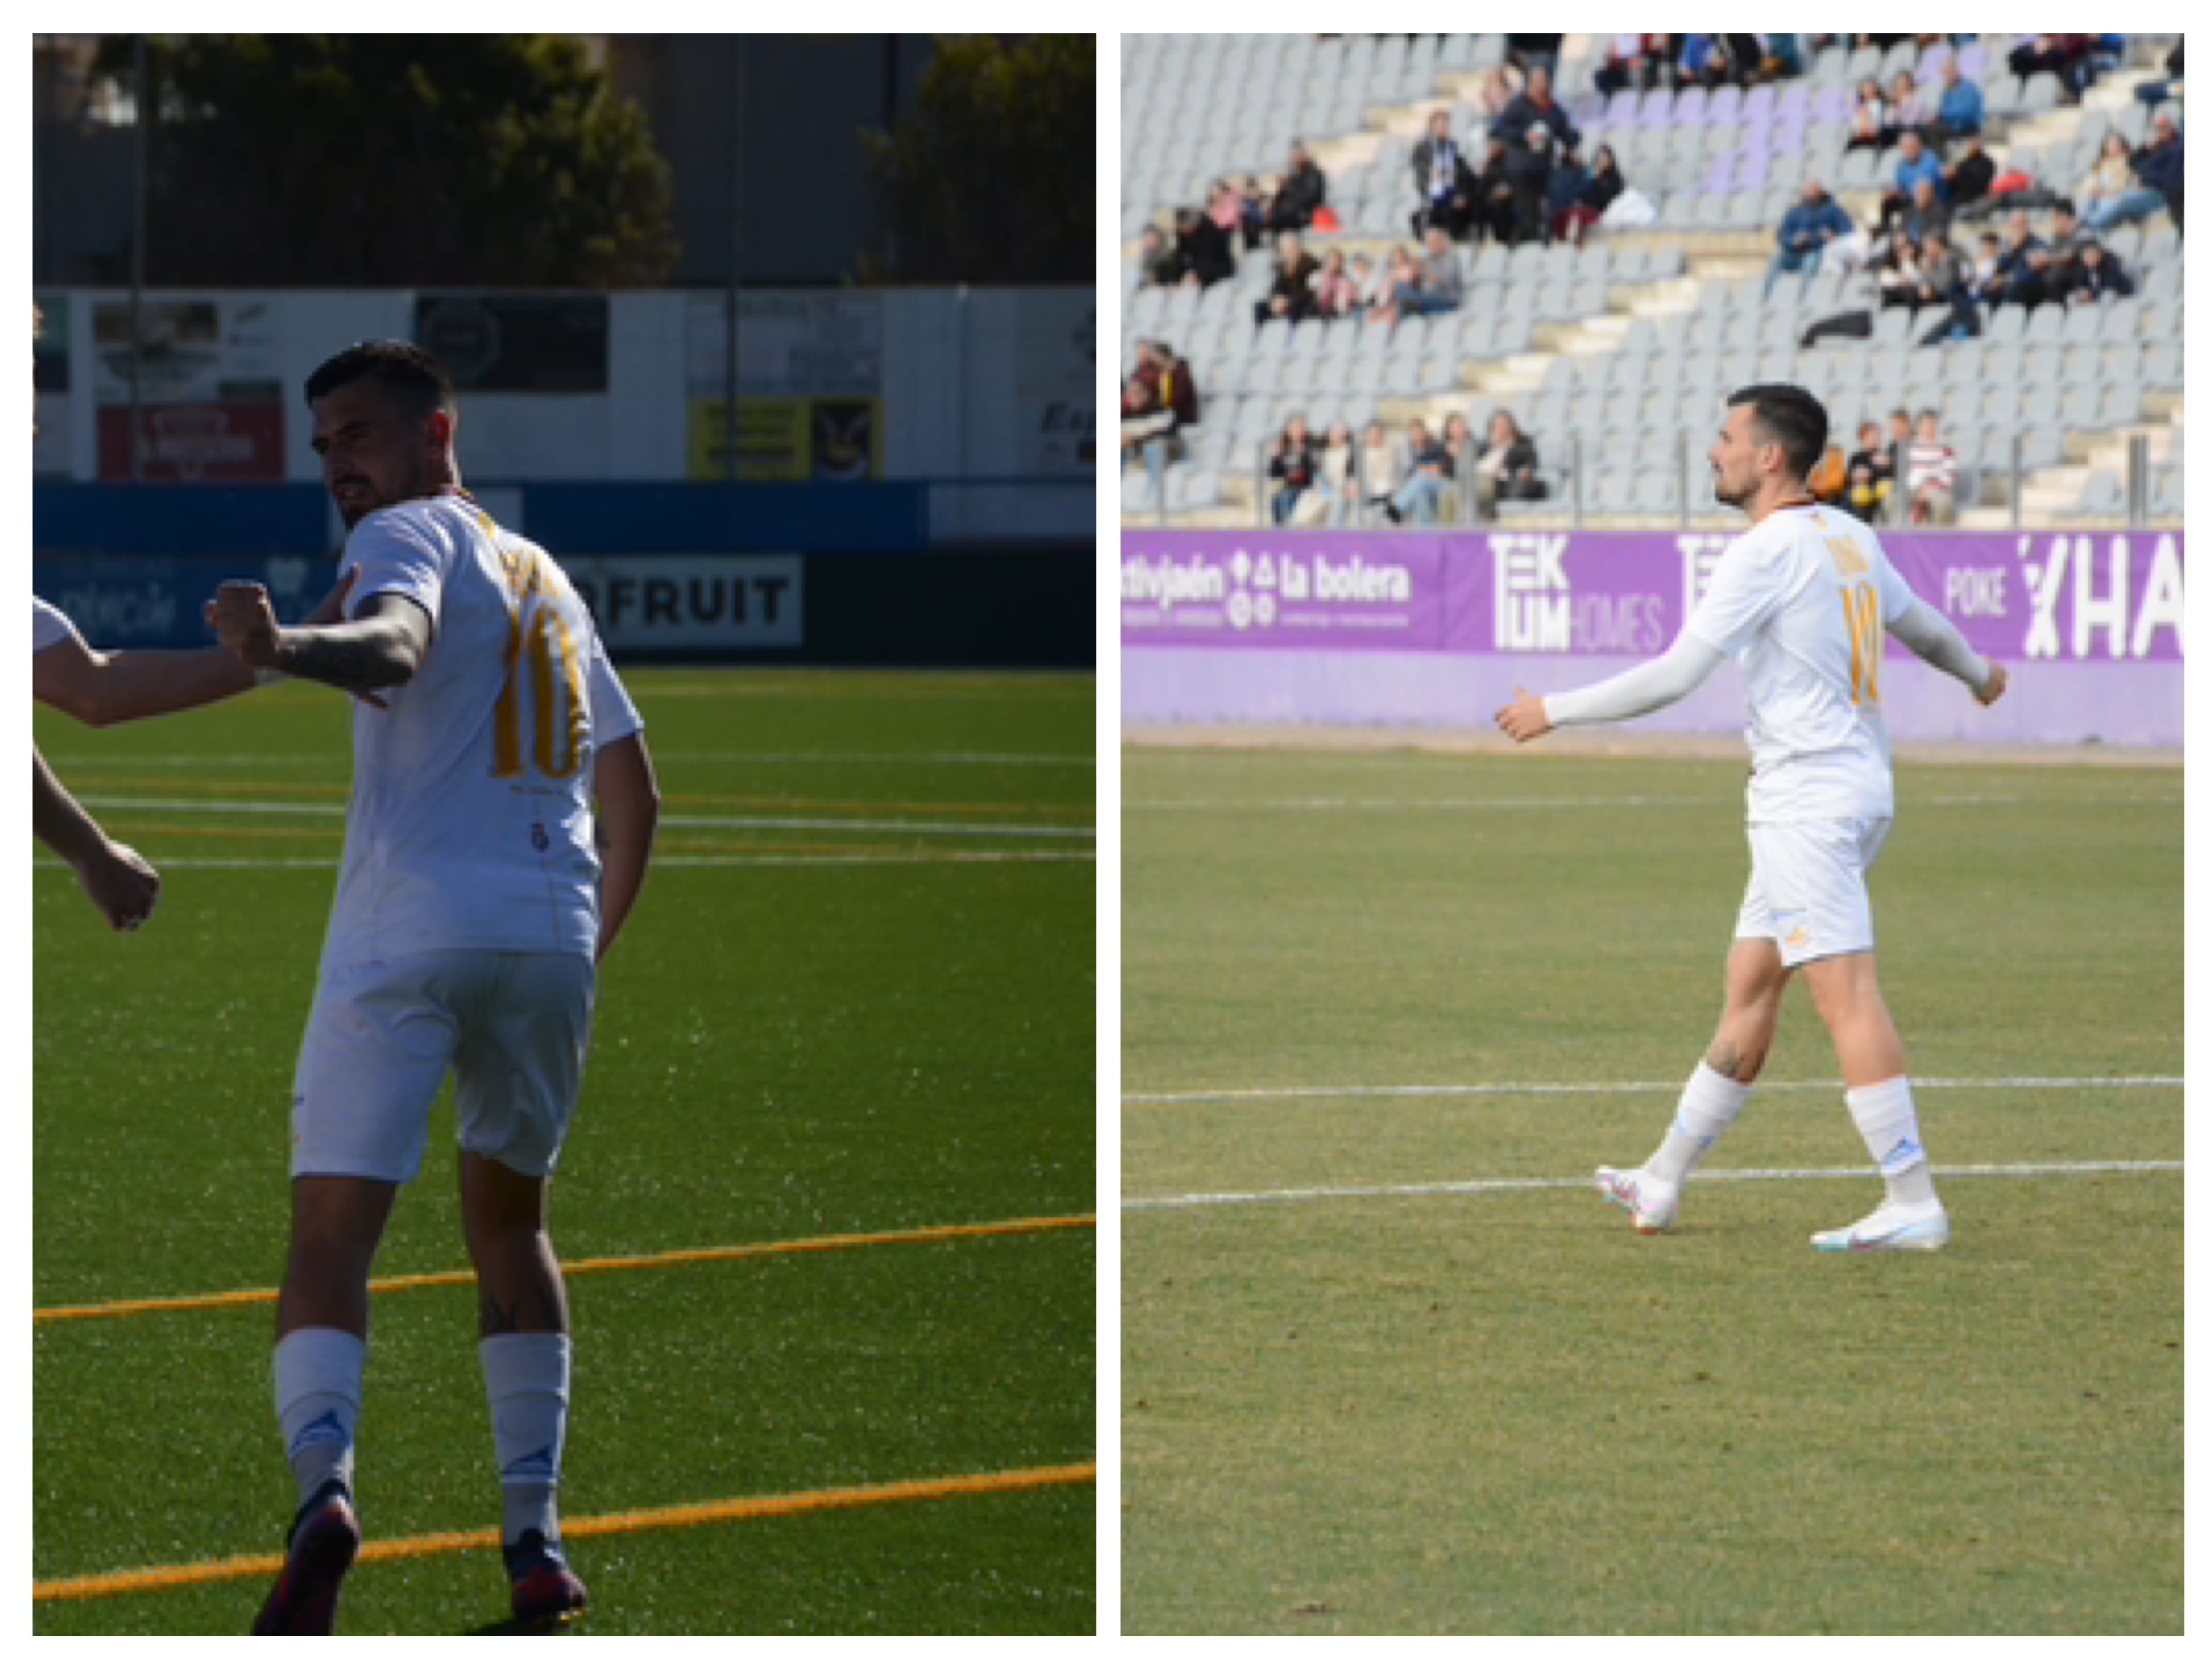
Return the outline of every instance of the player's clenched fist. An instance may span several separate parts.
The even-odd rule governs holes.
[[[1992,661],[1990,666],[1990,675],[1983,688],[1975,695],[1978,703],[1984,707],[1992,705],[2002,697],[2007,689],[2008,675],[2002,665]]]
[[[111,928],[119,931],[135,929],[150,916],[157,901],[162,881],[156,871],[131,848],[112,841],[103,845],[77,867],[76,873],[90,899],[106,918]]]
[[[248,666],[257,669],[275,666],[278,626],[267,589],[259,583],[232,580],[222,584],[216,599],[206,605],[204,614],[222,645]]]
[[[1498,727],[1518,743],[1528,743],[1544,735],[1553,728],[1541,697],[1516,686],[1511,701],[1498,711],[1495,718]]]

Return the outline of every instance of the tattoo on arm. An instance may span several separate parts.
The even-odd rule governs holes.
[[[390,625],[354,624],[325,628],[299,628],[283,632],[276,666],[290,675],[318,681],[349,692],[368,691],[404,684],[413,673],[399,630]]]

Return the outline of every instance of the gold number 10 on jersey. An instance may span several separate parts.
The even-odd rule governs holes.
[[[504,677],[494,712],[494,777],[516,777],[523,773],[520,672],[526,658],[532,712],[532,741],[530,757],[538,775],[556,780],[573,776],[580,763],[587,715],[574,635],[559,604],[574,594],[556,566],[538,550],[501,548],[508,588],[509,626],[504,655]],[[556,703],[566,715],[556,733]]]
[[[1855,705],[1879,703],[1878,678],[1882,648],[1882,635],[1876,589],[1870,584],[1853,584],[1839,590],[1851,648],[1851,692]]]

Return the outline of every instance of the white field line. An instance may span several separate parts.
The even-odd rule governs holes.
[[[1090,849],[1064,850],[982,850],[917,851],[903,854],[715,855],[663,855],[653,857],[653,869],[712,869],[866,866],[930,866],[1033,863],[1095,863],[1096,853]],[[260,871],[289,870],[335,872],[340,861],[334,856],[327,858],[163,858],[158,865],[161,872],[232,870]],[[71,868],[57,860],[34,859],[35,871],[65,872]]]
[[[1468,1181],[1362,1186],[1347,1185],[1130,1197],[1121,1202],[1125,1212],[1327,1200],[1476,1195],[1592,1188],[1593,1177],[1473,1179]],[[2181,1172],[2183,1162],[2174,1161],[2094,1161],[1936,1166],[1932,1173],[1940,1177],[2027,1177],[2056,1176]],[[1872,1174],[1866,1166],[1838,1168],[1698,1171],[1689,1179],[1694,1183],[1855,1179],[1865,1183]]]
[[[1446,1085],[1283,1086],[1162,1092],[1123,1092],[1124,1104],[1163,1104],[1332,1098],[1459,1098],[1677,1093],[1684,1087],[1682,1080],[1669,1080]],[[1914,1090],[1973,1089],[2154,1089],[2183,1087],[2185,1080],[2179,1076],[1931,1078],[1912,1077]],[[1840,1080],[1798,1080],[1761,1083],[1753,1087],[1760,1093],[1794,1091],[1841,1092]]]
[[[1571,810],[1596,808],[1709,807],[1735,811],[1741,806],[1735,796],[1613,795],[1524,797],[1363,797],[1200,798],[1122,801],[1124,812],[1334,812],[1423,811],[1459,812]],[[2046,805],[2069,807],[2114,806],[2180,806],[2185,799],[2180,793],[2119,796],[2063,796],[1989,794],[1911,796],[1900,805],[1904,812],[1929,806]]]
[[[899,831],[927,835],[1096,839],[1096,828],[1040,826],[895,819],[662,814],[658,822],[664,828],[706,829],[787,829]],[[342,804],[289,803],[203,799],[175,799],[89,794],[79,797],[86,805],[104,809],[329,818],[344,817],[348,810]]]

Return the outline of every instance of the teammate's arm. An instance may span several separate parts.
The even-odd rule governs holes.
[[[159,874],[137,852],[112,841],[55,776],[34,745],[33,828],[35,836],[72,867],[89,897],[115,929],[136,928],[152,911],[161,887]]]
[[[418,669],[431,641],[432,627],[428,613],[415,599],[395,593],[373,593],[349,622],[286,627],[277,624],[266,588],[258,583],[233,581],[224,583],[205,612],[223,646],[252,670],[271,669],[361,695],[406,684]]]
[[[1624,721],[1646,715],[1680,701],[1700,686],[1724,660],[1723,654],[1686,630],[1663,655],[1592,686],[1542,697],[1516,687],[1513,700],[1496,714],[1497,724],[1518,743],[1528,743],[1558,727]]]
[[[201,707],[253,688],[255,674],[228,652],[220,649],[95,651],[79,636],[70,636],[33,656],[34,697],[94,728]]]
[[[599,897],[600,931],[595,958],[603,958],[611,948],[641,890],[657,824],[659,797],[651,758],[641,733],[635,733],[607,746],[595,759],[594,772],[601,869]]]
[[[2002,666],[1977,654],[1946,615],[1917,597],[1901,614],[1888,621],[1887,629],[1924,661],[1964,683],[1984,706],[1992,704],[2004,693],[2008,677]]]

